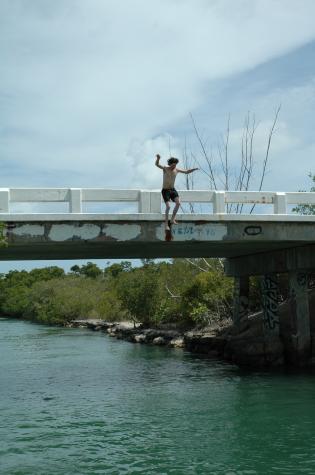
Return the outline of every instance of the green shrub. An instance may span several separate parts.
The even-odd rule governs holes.
[[[200,273],[194,278],[190,286],[183,292],[181,305],[184,318],[197,323],[209,324],[227,317],[231,315],[231,311],[233,296],[233,279],[224,276],[223,272],[215,269]]]
[[[104,282],[95,280],[94,278],[78,278],[69,276],[61,280],[55,279],[45,282],[37,282],[32,287],[30,297],[30,304],[28,310],[28,316],[42,322],[51,323],[65,323],[75,319],[96,318],[110,320],[117,320],[122,317],[123,313],[119,302],[113,293],[109,292],[106,288]]]
[[[120,299],[125,310],[134,321],[138,321],[146,325],[148,325],[155,321],[160,302],[160,287],[158,273],[154,267],[152,268],[139,268],[135,269],[131,272],[126,272],[120,273],[118,282],[117,283],[117,292]]]

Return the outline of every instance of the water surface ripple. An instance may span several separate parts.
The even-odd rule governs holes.
[[[315,474],[315,383],[313,373],[261,372],[246,372],[224,363],[197,357],[183,351],[126,343],[87,330],[55,328],[1,318],[0,323],[0,475],[113,475],[136,474],[177,475],[212,474],[216,475],[297,474]]]

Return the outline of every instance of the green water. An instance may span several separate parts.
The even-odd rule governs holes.
[[[104,335],[86,330],[54,328],[1,318],[0,323],[0,475],[145,474],[223,474],[228,475],[281,474],[315,474],[315,383],[313,374],[244,372],[230,365],[197,357],[182,351],[138,345],[112,339]]]

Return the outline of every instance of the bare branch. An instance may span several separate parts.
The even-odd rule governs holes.
[[[198,160],[196,156],[195,156],[193,152],[191,152],[191,156],[193,157],[195,161],[198,166],[198,167],[205,175],[209,177],[209,178],[211,182],[211,175],[203,168],[201,164]]]
[[[267,164],[268,162],[271,143],[274,133],[275,128],[281,108],[281,103],[276,110],[274,120],[270,129],[268,138],[266,154],[263,163],[263,167],[261,177],[261,179],[258,191],[261,191],[263,184],[265,176]],[[255,203],[250,210],[250,214],[251,214],[255,207]]]
[[[168,284],[165,284],[165,288],[169,294],[172,298],[181,298],[181,296],[179,295],[175,295],[172,293],[167,285]]]
[[[185,178],[186,189],[189,190],[194,188],[194,175],[192,174],[187,174],[186,173]],[[187,169],[191,168],[190,163],[190,162],[187,151],[187,145],[186,136],[185,138],[185,142],[184,151],[183,156],[184,154],[184,165],[186,169]],[[189,202],[189,204],[190,212],[193,213],[195,212],[193,203]]]
[[[228,118],[226,134],[225,147],[224,145],[225,155],[225,190],[229,190],[229,176],[228,157],[229,138],[230,134],[230,114],[229,114]]]
[[[194,130],[196,135],[202,151],[205,158],[208,164],[210,173],[211,179],[213,183],[214,188],[217,189],[214,173],[211,161],[211,156],[209,159],[207,152],[206,152],[203,140],[201,138],[194,119],[191,113],[190,112],[190,116],[193,124]]]
[[[191,151],[191,155],[198,167],[206,176],[209,180],[209,184],[210,188],[217,190],[219,186],[228,191],[231,187],[231,177],[234,185],[234,189],[240,191],[248,191],[252,186],[252,182],[254,178],[254,171],[257,167],[254,158],[254,142],[255,136],[258,126],[255,115],[248,111],[244,120],[241,144],[241,156],[237,170],[231,169],[229,161],[230,135],[230,114],[228,117],[225,134],[220,137],[218,143],[214,156],[206,147],[206,142],[203,138],[198,129],[195,120],[190,112],[190,116],[193,126],[201,151],[201,153],[198,158]],[[281,107],[282,106],[278,106],[268,136],[266,153],[263,159],[261,175],[259,177],[259,191],[261,191],[266,174],[270,152],[272,139],[276,129],[276,125]],[[242,213],[245,205],[231,203],[227,205],[227,213],[231,212]],[[251,208],[250,214],[254,210],[255,204]]]
[[[189,258],[186,258],[184,259],[188,262],[192,265],[196,267],[203,272],[207,272],[208,270],[209,269],[205,269],[200,266],[190,259]]]

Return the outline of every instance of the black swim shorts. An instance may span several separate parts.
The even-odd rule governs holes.
[[[170,188],[172,189],[162,189],[162,191],[161,192],[165,203],[171,200],[174,202],[177,197],[179,197],[178,193],[175,188]]]

